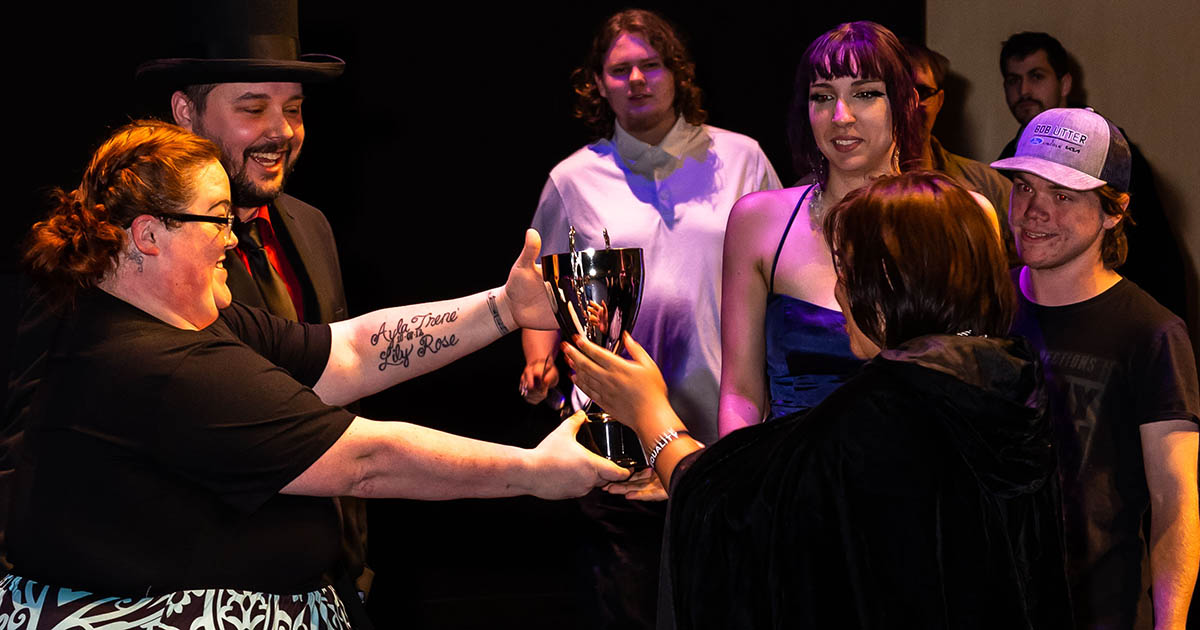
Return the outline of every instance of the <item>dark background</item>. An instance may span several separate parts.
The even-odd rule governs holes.
[[[326,212],[336,234],[351,312],[465,295],[501,284],[518,251],[549,169],[589,140],[585,127],[571,116],[570,70],[586,55],[594,29],[623,3],[595,2],[546,10],[501,8],[467,9],[457,3],[384,9],[355,2],[303,2],[300,7],[302,51],[334,54],[347,60],[346,75],[331,84],[307,86],[305,147],[287,190]],[[193,32],[171,3],[142,2],[89,4],[41,3],[22,22],[9,24],[10,109],[8,143],[10,189],[19,192],[0,216],[4,300],[0,357],[6,362],[15,302],[16,243],[45,209],[44,194],[51,187],[75,188],[89,155],[112,130],[133,117],[166,115],[167,94],[144,93],[133,81],[133,69],[144,59],[169,55]],[[573,566],[585,525],[572,503],[523,499],[422,502],[382,499],[371,504],[371,560],[379,575],[369,604],[380,628],[576,627],[577,595],[589,587]],[[796,60],[811,39],[842,21],[872,18],[917,41],[924,41],[923,2],[798,3],[745,1],[714,4],[675,2],[642,3],[676,22],[693,52],[710,124],[752,136],[760,142],[785,184],[795,180],[784,132]],[[556,423],[551,413],[524,405],[515,391],[523,362],[518,335],[513,335],[439,372],[402,385],[364,402],[367,417],[405,420],[484,439],[532,447]]]

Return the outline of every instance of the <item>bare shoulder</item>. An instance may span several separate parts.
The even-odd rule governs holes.
[[[761,229],[786,222],[809,186],[754,192],[741,197],[734,205],[730,212],[729,229]]]

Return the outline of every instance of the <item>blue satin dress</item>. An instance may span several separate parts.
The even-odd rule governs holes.
[[[791,227],[811,187],[801,197],[788,222],[773,261],[765,313],[766,367],[772,419],[814,407],[858,370],[863,362],[851,353],[843,315],[840,311],[828,309],[787,295],[774,292],[774,278],[780,255]]]

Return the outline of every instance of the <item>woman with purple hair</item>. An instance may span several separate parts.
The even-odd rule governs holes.
[[[797,72],[789,135],[797,170],[810,173],[814,184],[748,194],[733,206],[725,235],[722,306],[722,371],[720,389],[719,430],[721,437],[742,427],[814,407],[862,365],[851,352],[843,318],[834,299],[835,274],[821,230],[823,216],[848,193],[882,176],[898,174],[919,153],[917,99],[905,50],[893,32],[871,21],[844,23],[816,39],[806,50]]]

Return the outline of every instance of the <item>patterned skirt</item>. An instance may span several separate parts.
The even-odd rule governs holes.
[[[0,580],[0,630],[66,630],[70,629],[141,630],[348,630],[350,626],[343,605],[331,586],[303,594],[283,595],[228,589],[185,590],[141,599],[111,597],[44,584],[20,576],[9,575]]]

